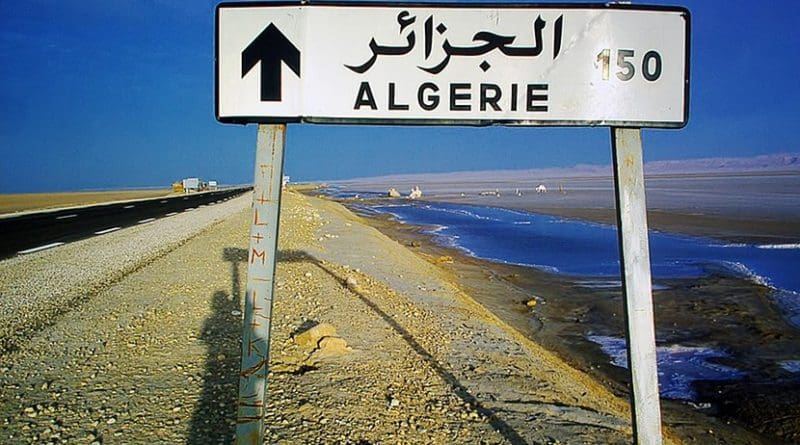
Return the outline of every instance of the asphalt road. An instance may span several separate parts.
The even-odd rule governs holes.
[[[0,218],[0,258],[35,252],[87,237],[105,234],[130,226],[152,222],[157,219],[193,209],[203,205],[210,205],[248,192],[251,188],[236,188],[171,197],[139,200],[59,210],[30,213],[18,216]]]

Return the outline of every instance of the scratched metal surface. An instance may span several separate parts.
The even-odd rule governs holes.
[[[259,125],[258,130],[255,171],[254,176],[253,217],[251,225],[243,330],[241,367],[238,404],[237,444],[259,444],[263,438],[264,418],[269,356],[269,345],[277,246],[279,213],[283,166],[283,155],[286,125]]]

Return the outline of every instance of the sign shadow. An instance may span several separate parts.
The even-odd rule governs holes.
[[[495,411],[485,406],[459,381],[457,377],[447,370],[443,364],[419,343],[410,332],[389,314],[383,311],[375,302],[370,299],[369,295],[357,289],[348,289],[394,330],[437,375],[448,385],[455,395],[487,419],[492,428],[500,434],[512,445],[527,445],[528,443],[515,429],[499,417]],[[315,257],[307,252],[299,250],[286,250],[278,252],[278,259],[282,262],[304,262],[311,263],[346,287],[346,276],[341,276],[321,262]]]
[[[240,264],[247,264],[247,249],[227,247],[223,251],[223,259],[231,265],[231,293],[219,290],[211,296],[212,313],[205,321],[199,338],[207,347],[206,359],[202,376],[203,382],[203,389],[190,423],[187,443],[191,445],[214,443],[231,443],[235,438],[236,431],[237,395],[239,380],[239,354],[242,325],[241,318],[241,279],[239,271]]]

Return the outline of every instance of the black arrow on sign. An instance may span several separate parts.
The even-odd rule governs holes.
[[[296,75],[300,76],[300,51],[271,23],[242,51],[242,77],[252,70],[256,64],[261,63],[261,86],[260,91],[261,101],[281,101],[281,62],[285,63]]]

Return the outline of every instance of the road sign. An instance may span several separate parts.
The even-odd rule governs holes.
[[[684,127],[688,118],[689,14],[684,8],[620,5],[342,4],[234,3],[218,5],[216,16],[216,114],[219,121],[229,123],[272,123],[289,122],[421,124],[596,125],[648,127]]]
[[[687,123],[689,82],[689,12],[684,8],[622,5],[427,4],[309,3],[222,3],[216,10],[216,117],[223,123],[261,123],[258,131],[253,212],[245,306],[236,443],[262,444],[275,262],[276,258],[285,122],[376,124],[421,124],[611,126],[624,299],[632,389],[634,443],[653,445],[662,443],[656,361],[640,127],[681,128]]]

